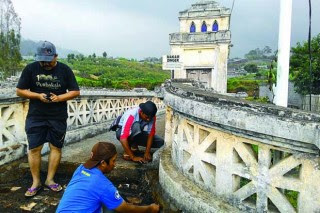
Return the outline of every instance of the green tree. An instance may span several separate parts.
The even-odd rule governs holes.
[[[75,59],[75,54],[71,53],[73,54],[68,54],[67,57],[68,62],[72,62],[70,61]]]
[[[79,54],[74,57],[79,61],[83,61],[85,58],[86,57],[82,54]]]
[[[265,46],[263,50],[263,55],[266,55],[264,56],[271,54],[272,53],[272,49],[268,46]]]
[[[301,43],[297,43],[297,46],[291,49],[290,68],[290,73],[293,77],[293,83],[294,81],[296,91],[304,95],[310,93],[310,88],[312,94],[320,94],[320,34],[312,38],[311,43],[312,57],[311,61],[312,67],[312,72],[310,76],[309,67],[309,57],[308,42]]]
[[[17,14],[16,14],[11,0],[0,0],[0,59],[0,68],[1,76],[3,77],[11,75],[15,75],[18,68],[22,59],[20,52],[20,39],[21,41],[20,32],[20,26],[21,24],[20,19]]]
[[[246,54],[245,53],[245,58],[249,60],[254,60],[261,59],[263,55],[263,51],[258,48],[257,48],[253,50],[248,51],[250,52]]]
[[[107,57],[107,53],[105,52],[103,52],[103,57],[106,58]]]
[[[96,54],[94,52],[92,55],[93,58],[96,58]]]
[[[249,63],[251,64],[246,64],[244,67],[245,70],[250,73],[255,73],[259,70],[258,69],[256,64]]]
[[[272,52],[272,50],[269,46],[265,46],[262,50],[259,48],[253,49],[255,50],[250,50],[246,55],[245,53],[245,58],[249,60],[253,60],[266,59],[269,57]]]

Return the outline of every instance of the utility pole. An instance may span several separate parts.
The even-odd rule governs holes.
[[[280,106],[287,107],[288,99],[288,90],[289,72],[290,52],[291,30],[292,8],[292,0],[280,0],[280,12],[279,29],[278,50],[277,73],[277,84],[275,88],[275,96],[273,101],[276,105]]]

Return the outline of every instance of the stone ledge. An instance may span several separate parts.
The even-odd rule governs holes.
[[[170,44],[190,44],[199,43],[204,44],[204,43],[208,44],[221,43],[230,43],[231,35],[230,31],[218,31],[220,32],[216,32],[196,33],[173,33],[169,35]]]
[[[179,172],[178,173],[171,161],[171,155],[170,148],[166,148],[162,153],[161,156],[159,168],[159,178],[160,184],[162,188],[165,193],[164,197],[168,197],[168,199],[172,200],[176,206],[184,212],[192,212],[196,213],[201,212],[241,212],[240,210],[228,204],[216,196],[208,192],[203,190],[188,179]]]
[[[319,114],[312,113],[271,105],[254,103],[226,96],[212,93],[198,89],[194,87],[180,83],[173,83],[166,86],[164,102],[175,110],[174,111],[189,118],[194,121],[203,123],[208,126],[230,132],[249,139],[258,140],[264,143],[286,149],[291,152],[302,152],[306,153],[319,154],[320,142],[320,126],[319,124],[320,118]]]

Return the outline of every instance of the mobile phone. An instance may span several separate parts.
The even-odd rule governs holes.
[[[51,96],[49,92],[47,95],[46,93],[46,98],[50,103],[52,101],[50,96]]]

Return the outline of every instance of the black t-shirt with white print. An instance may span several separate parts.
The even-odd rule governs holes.
[[[38,93],[46,93],[49,97],[51,92],[57,95],[65,94],[68,91],[80,91],[74,75],[71,69],[66,65],[62,63],[58,62],[56,66],[51,70],[46,70],[42,68],[38,61],[33,63],[29,64],[24,68],[18,83],[17,88],[22,89],[30,89],[30,91]],[[67,110],[67,102],[55,102],[45,103],[37,99],[30,99],[28,117],[32,117],[42,119],[46,119],[63,120],[67,119],[68,115]]]

